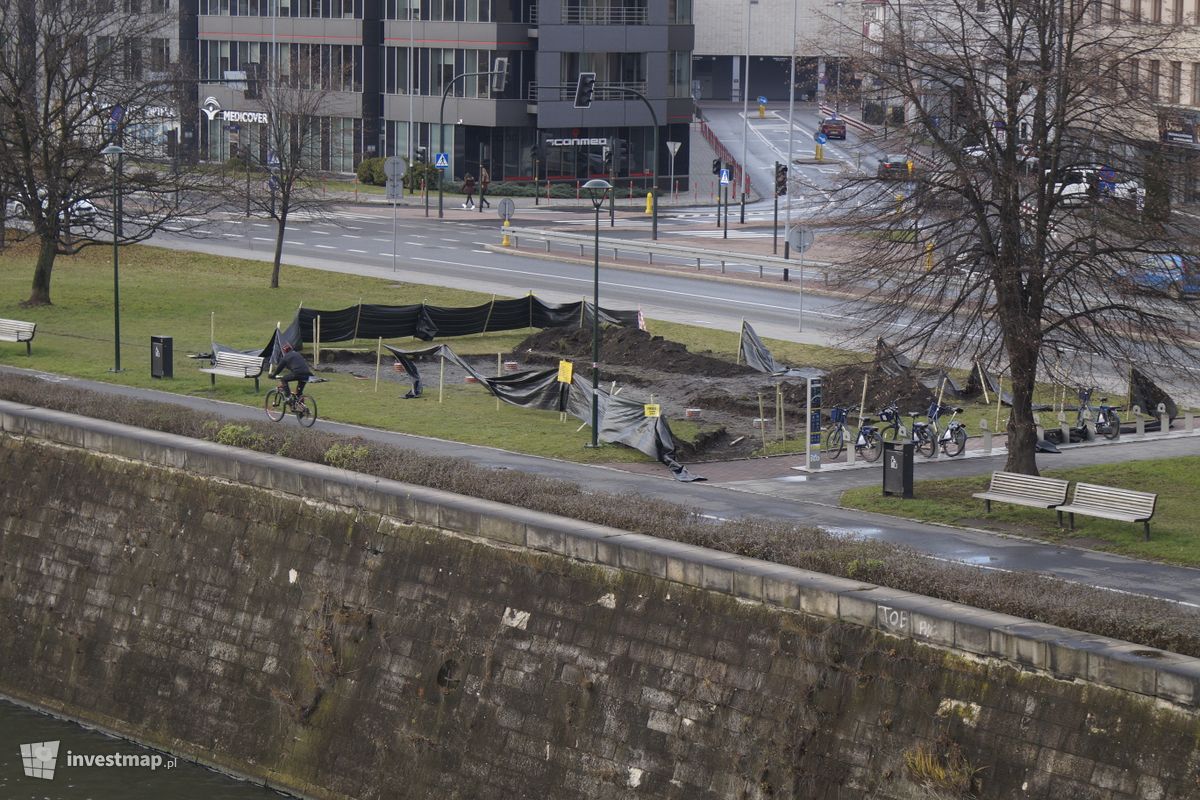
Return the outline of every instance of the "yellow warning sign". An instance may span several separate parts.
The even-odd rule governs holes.
[[[561,383],[570,384],[573,378],[573,363],[569,361],[563,360],[559,362],[557,381]]]
[[[661,416],[660,409],[660,404],[644,404],[644,416],[650,418],[657,418]]]

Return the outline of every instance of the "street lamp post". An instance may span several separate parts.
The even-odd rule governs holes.
[[[119,261],[119,241],[121,230],[121,216],[120,179],[124,149],[116,144],[109,144],[100,152],[113,169],[113,267],[114,289],[114,363],[113,372],[121,372],[120,344]]]
[[[592,387],[591,410],[591,440],[590,447],[595,448],[599,446],[598,437],[598,400],[600,343],[599,334],[599,226],[600,210],[612,185],[608,181],[601,179],[591,179],[584,184],[583,188],[588,192],[595,210],[593,304],[592,347]]]
[[[745,59],[742,90],[743,98],[743,141],[741,171],[742,176],[748,175],[747,156],[748,121],[748,105],[751,35],[750,36],[751,13],[752,5],[757,4],[759,0],[748,0],[746,11],[746,26]],[[740,222],[745,224],[746,187],[744,176],[741,180],[741,211]]]

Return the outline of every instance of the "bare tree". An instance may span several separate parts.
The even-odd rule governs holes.
[[[289,217],[298,212],[321,215],[331,206],[319,188],[323,150],[330,156],[337,155],[342,139],[329,130],[329,118],[336,108],[337,99],[333,87],[354,78],[350,72],[341,75],[302,61],[292,62],[290,70],[263,68],[257,90],[260,106],[265,115],[259,153],[243,149],[240,155],[266,175],[266,180],[256,182],[247,188],[247,204],[276,222],[276,233],[270,287],[278,289],[283,245]]]
[[[54,2],[27,0],[0,5],[0,184],[28,222],[29,234],[41,243],[28,305],[51,303],[51,277],[56,256],[75,253],[96,243],[111,243],[115,228],[123,242],[143,241],[170,221],[193,212],[207,193],[189,191],[196,175],[164,170],[160,141],[148,134],[160,116],[179,113],[180,65],[148,64],[144,56],[149,40],[170,35],[171,18],[163,14],[122,12],[119,4],[99,2]],[[97,215],[85,225],[72,225],[72,215],[78,216],[92,197],[104,205],[113,196],[111,172],[106,172],[102,149],[115,142],[125,149],[121,193],[135,195],[129,209],[135,219],[123,227],[115,224],[115,214]]]
[[[878,146],[904,155],[909,164],[847,173],[830,205],[839,209],[831,223],[856,230],[865,250],[850,279],[871,288],[860,310],[874,325],[918,357],[968,365],[974,360],[1004,366],[1012,386],[1007,469],[1036,475],[1033,394],[1038,376],[1084,380],[1132,361],[1178,363],[1179,319],[1197,313],[1196,305],[1167,298],[1168,286],[1140,286],[1136,274],[1152,256],[1195,256],[1197,239],[1172,217],[1160,167],[1163,157],[1153,101],[1161,77],[1147,65],[1169,62],[1173,29],[1112,18],[1114,3],[1095,0],[938,0],[884,4],[885,18],[873,22],[863,57],[876,103],[901,109],[907,123]]]

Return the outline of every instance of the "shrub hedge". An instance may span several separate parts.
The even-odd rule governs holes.
[[[709,521],[683,506],[641,496],[606,496],[570,482],[510,471],[485,470],[464,460],[437,457],[361,439],[255,421],[233,423],[218,416],[168,403],[139,400],[50,383],[31,377],[6,374],[0,385],[2,399],[99,418],[150,429],[240,446],[310,462],[335,464],[385,478],[421,485],[819,572],[872,583],[1200,658],[1200,612],[1176,604],[1110,592],[1031,573],[1001,573],[935,561],[915,551],[876,541],[850,539],[784,521],[752,517],[722,522]]]

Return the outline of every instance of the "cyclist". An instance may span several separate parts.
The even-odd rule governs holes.
[[[268,374],[273,379],[278,377],[284,389],[285,400],[290,403],[296,398],[302,397],[305,388],[312,375],[308,362],[301,354],[293,349],[290,343],[283,343],[281,347],[282,355],[280,362],[274,366]],[[289,384],[293,379],[297,383],[295,395],[291,393]],[[280,375],[285,369],[287,374]]]

